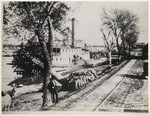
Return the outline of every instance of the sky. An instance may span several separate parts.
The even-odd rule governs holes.
[[[148,41],[148,2],[144,1],[142,2],[138,1],[130,2],[132,1],[124,2],[111,2],[105,1],[107,2],[99,1],[79,2],[75,2],[71,1],[73,2],[67,2],[68,4],[73,10],[69,11],[66,19],[76,18],[75,19],[75,39],[78,39],[83,40],[89,45],[102,45],[104,44],[100,30],[101,26],[101,16],[103,8],[107,10],[105,11],[108,11],[115,8],[119,9],[123,9],[131,11],[139,17],[139,25],[140,33],[138,42],[142,42],[147,43]],[[13,37],[11,40],[10,38],[8,43],[17,44],[19,43],[16,40],[15,42]],[[65,26],[67,27],[67,26],[71,28],[71,21],[69,20],[68,19]],[[70,38],[71,40],[71,37]]]
[[[148,41],[148,4],[146,1],[142,2],[138,1],[140,2],[135,1],[133,2],[130,1],[126,2],[106,2],[98,1],[92,2],[88,1],[90,2],[79,2],[81,3],[73,2],[69,2],[69,4],[73,9],[73,7],[77,7],[75,11],[70,13],[68,16],[69,18],[74,17],[76,21],[75,22],[75,39],[81,39],[85,40],[86,43],[92,45],[103,45],[103,41],[101,33],[99,29],[101,28],[101,16],[103,8],[107,10],[105,11],[108,11],[115,8],[119,9],[123,9],[128,10],[135,14],[139,17],[139,24],[138,24],[140,31],[138,42],[142,42],[147,43]]]

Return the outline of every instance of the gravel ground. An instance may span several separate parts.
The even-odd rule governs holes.
[[[140,60],[138,60],[133,66],[132,68],[127,75],[125,75],[126,77],[121,84],[117,88],[113,93],[101,106],[98,110],[99,111],[103,111],[120,112],[148,112],[148,80],[144,78],[142,74],[143,70],[142,66],[143,64],[144,63]]]

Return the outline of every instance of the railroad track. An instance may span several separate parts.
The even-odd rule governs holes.
[[[108,97],[104,98],[104,100],[97,106],[98,107],[93,110],[94,111],[98,111],[98,109],[104,104],[102,103],[106,103],[105,102],[113,93],[122,83],[126,78],[125,74],[124,77],[122,79],[116,86],[107,96]],[[128,74],[132,71],[130,70],[136,70],[134,67],[134,64],[128,72],[127,74]],[[131,84],[129,88],[129,89],[125,96],[127,96],[128,92],[129,94],[130,89],[132,86]],[[124,101],[126,97],[125,97],[123,101],[122,102]],[[133,68],[134,68],[134,69],[133,69]]]
[[[73,105],[77,103],[79,101],[80,101],[86,97],[88,93],[89,94],[93,92],[93,91],[104,83],[113,75],[117,72],[123,68],[121,67],[124,67],[128,62],[129,61],[124,61],[118,68],[118,66],[113,69],[114,70],[109,73],[102,76],[101,78],[94,81],[90,83],[85,86],[86,90],[84,88],[77,91],[75,91],[67,95],[65,95],[65,97],[60,98],[61,100],[59,104],[62,104],[60,105],[57,104],[54,109],[54,107],[51,109],[57,110],[66,111],[72,107],[73,107]],[[82,94],[82,96],[81,94],[79,98],[78,92],[79,93],[82,92]],[[73,99],[70,98],[73,96]],[[85,91],[83,92],[81,91]]]
[[[116,83],[114,80],[115,85],[114,86],[111,90],[106,96],[105,94],[105,97],[100,99],[101,102],[98,104],[94,104],[92,107],[88,106],[93,104],[89,104],[85,102],[89,102],[88,99],[88,98],[92,97],[94,98],[92,95],[92,94],[98,97],[98,96],[100,93],[95,92],[97,91],[101,91],[101,89],[100,89],[101,87],[98,87],[86,95],[84,96],[76,102],[71,105],[70,106],[68,110],[70,111],[74,110],[74,109],[78,111],[79,110],[83,111],[85,109],[81,106],[87,107],[91,107],[86,109],[88,109],[88,111],[91,110],[89,111],[93,110],[91,111],[97,111],[97,110],[101,105],[102,104],[106,101],[104,100],[108,100],[106,99],[109,98],[109,97],[115,90],[122,82],[125,78],[125,76],[123,76],[120,80],[120,76],[119,78],[118,76],[119,81]],[[111,79],[112,80],[113,77],[115,80],[115,78],[118,78],[115,76],[112,76],[112,77],[101,84],[104,85],[110,81],[110,80]],[[128,71],[127,70],[127,74],[131,69],[132,66],[133,68],[133,64],[136,62],[133,62],[133,63]],[[121,70],[123,70],[122,68]],[[83,101],[83,105],[82,103]],[[95,105],[97,106],[94,106]],[[79,107],[80,106],[82,107]]]
[[[96,109],[95,111],[102,111],[121,112],[148,112],[148,111],[145,106],[144,108],[142,107],[146,105],[146,104],[144,101],[143,103],[140,101],[136,102],[133,100],[129,102],[128,100],[130,99],[134,99],[135,96],[133,95],[142,89],[141,85],[139,82],[144,82],[139,78],[142,76],[139,76],[139,72],[141,73],[142,66],[140,66],[141,64],[142,63],[138,61],[132,66],[132,70],[129,70],[128,74],[125,77],[121,83],[118,87],[116,87],[115,91],[110,94]],[[135,75],[135,73],[137,77],[135,79],[134,76],[130,78],[130,75]],[[139,107],[137,108],[138,102],[140,105],[140,109]],[[136,92],[137,88],[134,87],[138,87],[138,91],[137,90]],[[141,89],[139,89],[140,87],[141,87]],[[132,90],[136,90],[134,91]]]

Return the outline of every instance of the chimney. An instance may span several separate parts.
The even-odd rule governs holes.
[[[72,43],[71,47],[74,48],[74,24],[75,18],[72,18]]]

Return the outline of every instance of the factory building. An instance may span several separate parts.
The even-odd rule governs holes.
[[[68,66],[75,65],[79,64],[80,61],[89,60],[90,60],[90,51],[85,49],[84,47],[84,43],[83,40],[75,40],[74,35],[75,34],[74,31],[74,23],[75,19],[73,17],[72,22],[72,34],[71,32],[72,38],[69,40],[72,40],[68,43],[72,45],[68,45],[62,46],[64,45],[58,45],[58,43],[64,43],[59,41],[62,41],[60,40],[55,40],[53,51],[53,61],[52,61],[54,66]],[[55,44],[56,42],[56,46]]]

